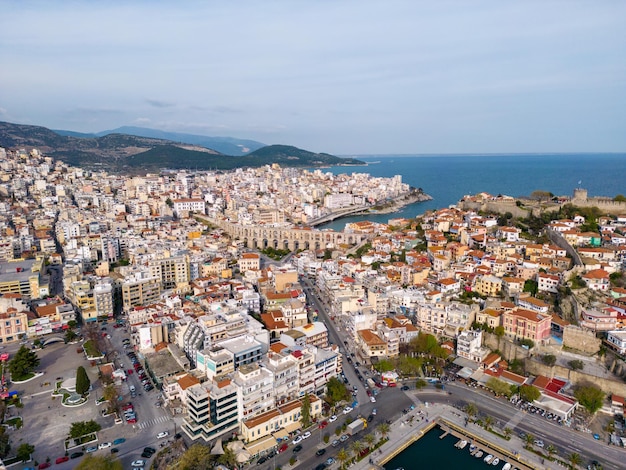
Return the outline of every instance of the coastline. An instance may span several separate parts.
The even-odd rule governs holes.
[[[467,438],[483,449],[522,470],[554,470],[561,468],[556,461],[552,462],[524,449],[521,441],[514,437],[507,441],[490,433],[483,428],[474,424],[469,427],[464,426],[464,416],[456,409],[444,404],[424,404],[417,400],[418,406],[413,413],[424,418],[415,425],[407,423],[407,417],[400,418],[392,424],[389,439],[380,449],[380,456],[375,455],[369,460],[365,458],[352,466],[357,470],[380,470],[428,433],[439,427],[444,434],[450,434],[460,438]],[[514,450],[517,445],[520,450]]]

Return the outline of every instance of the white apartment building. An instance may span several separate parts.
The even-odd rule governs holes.
[[[272,372],[262,367],[257,363],[251,363],[238,368],[233,377],[233,383],[238,387],[241,398],[240,403],[239,413],[243,420],[257,416],[276,407],[273,376]]]
[[[290,354],[276,353],[270,350],[263,361],[263,366],[273,375],[274,389],[277,405],[281,405],[296,398],[299,394],[299,365],[297,359]]]
[[[489,352],[489,350],[482,347],[482,330],[465,330],[460,333],[457,338],[457,355],[474,362],[480,363]]]

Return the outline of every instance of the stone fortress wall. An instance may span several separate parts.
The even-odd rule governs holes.
[[[545,211],[555,211],[566,204],[572,204],[579,207],[596,207],[607,214],[614,215],[626,214],[626,202],[614,201],[610,198],[602,197],[588,197],[587,190],[582,188],[576,188],[573,193],[572,197],[567,199],[560,203],[546,202],[540,202],[528,199],[522,198],[513,201],[507,200],[463,201],[461,201],[457,204],[460,209],[491,212],[502,214],[509,212],[515,217],[527,217],[530,211],[533,215],[539,215]],[[516,201],[523,203],[522,207],[517,206]]]

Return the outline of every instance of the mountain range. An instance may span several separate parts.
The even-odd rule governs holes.
[[[0,147],[12,149],[38,149],[44,154],[78,167],[106,170],[110,172],[140,174],[164,169],[227,170],[240,167],[257,167],[274,163],[289,167],[313,167],[337,165],[364,165],[362,161],[350,158],[341,158],[325,153],[316,153],[286,145],[265,145],[259,142],[228,137],[213,137],[180,133],[171,133],[148,128],[125,127],[93,134],[87,134],[64,130],[53,131],[46,127],[0,122]],[[231,151],[232,154],[224,153],[212,147]]]

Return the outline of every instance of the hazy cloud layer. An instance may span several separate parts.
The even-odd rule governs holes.
[[[340,154],[380,153],[517,152],[552,151],[626,151],[626,2],[614,1],[415,1],[212,1],[168,2],[164,1],[52,2],[42,1],[3,2],[0,24],[0,118],[53,128],[95,132],[124,125],[140,125],[174,131],[228,135]]]

